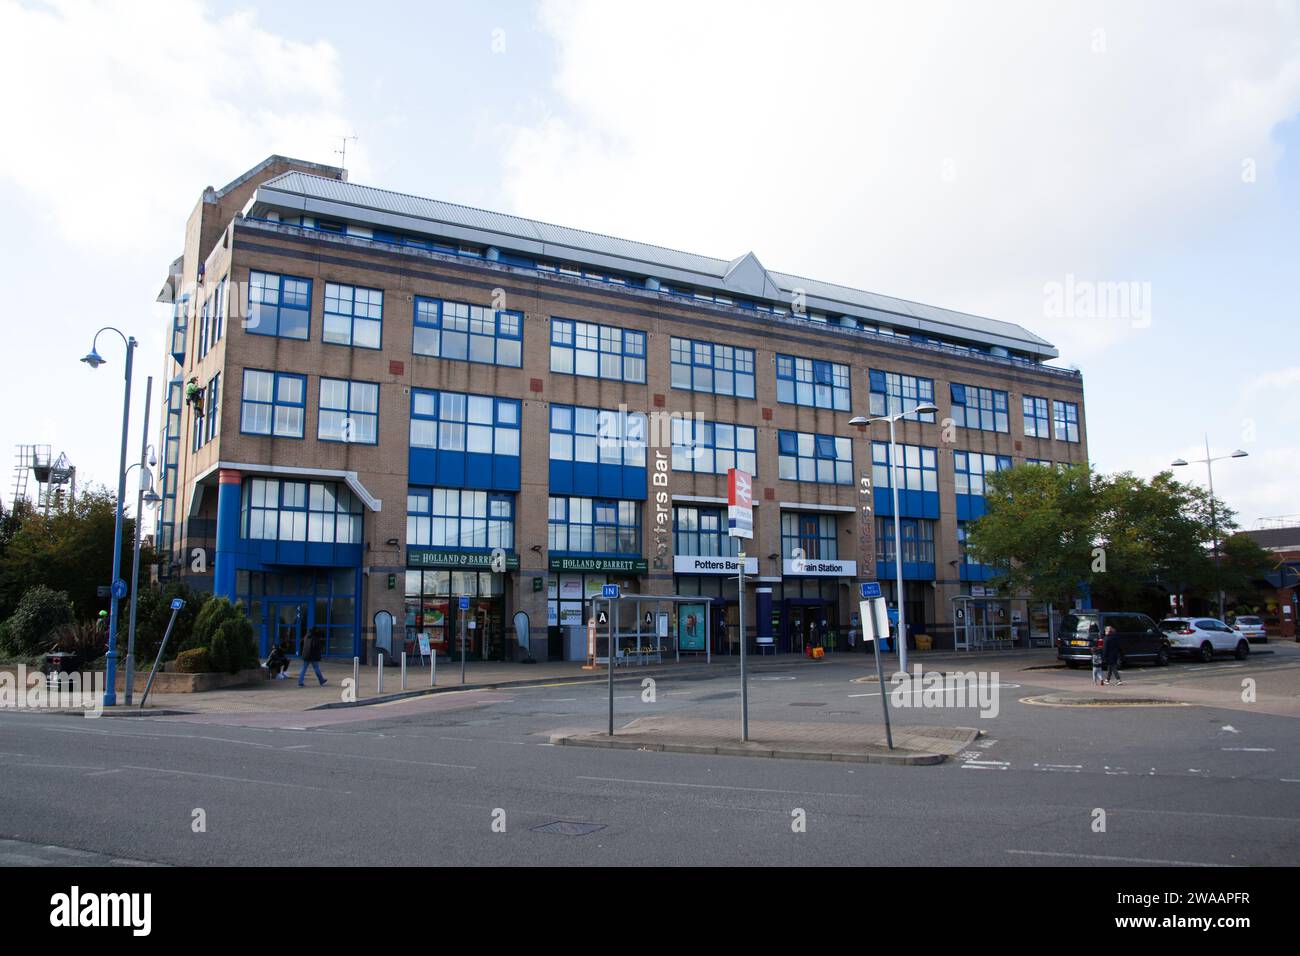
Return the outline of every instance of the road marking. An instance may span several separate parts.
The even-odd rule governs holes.
[[[1236,734],[1240,733],[1236,728],[1231,725],[1224,725],[1221,729],[1221,731]]]
[[[1045,764],[1033,763],[1034,767],[1046,772],[1060,772],[1079,773],[1082,769],[1082,765],[1063,765]]]
[[[544,700],[548,702],[576,702],[579,698],[545,698]]]
[[[311,790],[311,791],[350,794],[350,791],[341,791],[325,788],[281,782],[238,777],[206,773],[185,771],[162,768],[124,765],[121,769],[221,780],[229,782],[247,783],[286,788]]]
[[[1021,850],[1010,849],[1005,851],[1009,854],[1061,858],[1083,859],[1107,862],[1122,862],[1140,864],[1199,867],[1222,867],[1231,865],[1214,863],[1136,858],[1060,852]]]
[[[360,759],[411,765],[455,769],[477,770],[476,766],[420,761],[370,755],[322,751],[306,750],[302,753],[335,758]]]
[[[97,776],[121,773],[121,769],[107,769],[87,773],[86,776]]]
[[[1222,747],[1221,751],[1240,752],[1275,752],[1274,748],[1235,747]]]

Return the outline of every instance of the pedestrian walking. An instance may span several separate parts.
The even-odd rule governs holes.
[[[302,650],[302,666],[298,681],[298,686],[303,687],[309,664],[313,668],[316,676],[322,686],[327,682],[319,666],[323,651],[323,635],[320,628],[312,628],[304,639]]]
[[[1118,685],[1123,683],[1120,674],[1120,649],[1118,635],[1113,626],[1107,626],[1104,633],[1103,658],[1108,673],[1101,683],[1106,684],[1113,682]]]
[[[1104,682],[1104,672],[1103,668],[1104,664],[1102,649],[1095,646],[1092,650],[1091,660],[1092,668],[1092,681],[1094,685],[1102,685]]]

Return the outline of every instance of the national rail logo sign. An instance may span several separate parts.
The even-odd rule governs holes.
[[[728,471],[728,535],[734,537],[753,538],[752,475],[742,470],[731,467]]]

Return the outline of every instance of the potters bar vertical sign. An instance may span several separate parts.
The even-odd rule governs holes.
[[[752,477],[749,473],[731,467],[728,471],[728,535],[734,537],[753,538]]]

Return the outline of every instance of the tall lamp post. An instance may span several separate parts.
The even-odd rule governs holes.
[[[143,504],[154,506],[163,500],[153,491],[151,466],[157,464],[151,448],[147,443],[149,398],[147,394],[146,402],[145,431],[146,438],[143,444],[140,462],[131,465],[127,471],[140,467],[135,514],[132,576],[128,628],[125,686],[125,704],[129,707],[133,702],[133,679],[135,667],[135,643],[143,510]],[[148,381],[152,389],[152,376]]]
[[[119,616],[120,587],[123,504],[125,493],[129,416],[132,378],[133,356],[137,341],[134,337],[129,337],[114,327],[104,327],[99,330],[92,341],[92,350],[80,360],[95,369],[106,362],[96,350],[98,336],[105,331],[112,331],[124,340],[126,353],[125,360],[122,432],[117,492],[112,569],[109,639],[106,657],[105,677],[104,706],[116,706],[116,640]]]
[[[897,470],[897,448],[895,438],[895,423],[909,415],[937,412],[937,406],[927,403],[889,415],[870,418],[857,416],[850,420],[849,425],[864,426],[880,421],[888,422],[889,429],[889,447],[890,479],[892,491],[895,546],[896,597],[898,616],[899,660],[899,670],[906,673],[908,667],[906,618],[904,606],[904,587],[902,569],[901,534],[901,520],[899,504]]]
[[[1220,569],[1220,556],[1216,508],[1213,484],[1212,463],[1231,458],[1241,458],[1249,456],[1246,451],[1238,449],[1230,454],[1215,457],[1211,456],[1207,433],[1205,437],[1206,459],[1190,462],[1180,458],[1173,461],[1170,466],[1179,467],[1203,463],[1207,465],[1207,471],[1211,511],[1213,550],[1218,591],[1218,619],[1223,620],[1225,611],[1224,606],[1224,593],[1221,586]]]

